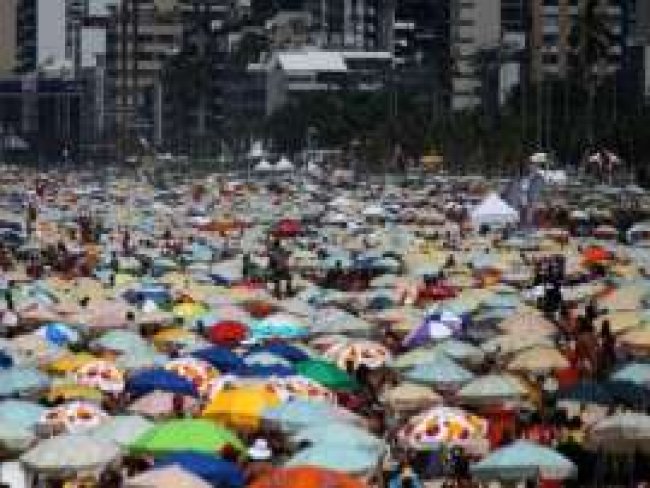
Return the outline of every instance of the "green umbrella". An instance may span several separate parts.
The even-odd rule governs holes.
[[[354,390],[358,388],[356,380],[339,368],[333,363],[327,361],[315,359],[311,359],[296,363],[296,369],[297,373],[313,380],[324,386],[334,390]]]
[[[242,452],[246,448],[240,439],[231,431],[208,420],[198,419],[181,419],[167,421],[155,426],[150,430],[146,432],[130,445],[130,451],[137,453],[148,453],[156,455],[162,455],[179,451],[193,451],[214,454],[228,444]]]

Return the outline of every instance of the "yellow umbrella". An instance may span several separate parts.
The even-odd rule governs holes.
[[[102,393],[98,389],[69,382],[63,382],[53,384],[46,395],[46,399],[51,402],[62,400],[66,401],[75,400],[84,400],[101,402],[103,397]]]
[[[98,359],[92,354],[84,352],[78,353],[68,353],[52,362],[48,365],[46,369],[51,372],[57,374],[66,374],[74,372],[83,366]]]
[[[260,422],[260,415],[264,409],[276,406],[281,403],[277,394],[270,389],[253,386],[221,390],[211,400],[203,412],[201,416],[221,422],[234,428],[248,431],[258,429]]]
[[[198,303],[182,303],[173,307],[173,314],[179,317],[187,319],[193,319],[206,313],[206,308],[202,305]]]
[[[195,334],[188,330],[175,327],[164,329],[156,334],[153,338],[153,343],[158,347],[160,347],[169,344],[188,343],[197,342],[198,338]]]

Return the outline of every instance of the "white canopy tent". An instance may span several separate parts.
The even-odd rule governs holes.
[[[471,213],[471,219],[474,226],[479,227],[482,225],[496,225],[500,226],[517,223],[519,220],[519,212],[509,205],[496,193],[490,193]]]
[[[276,171],[291,171],[295,169],[294,165],[293,164],[290,160],[283,156],[280,160],[276,163],[275,168]]]
[[[254,166],[254,171],[259,172],[264,172],[273,171],[273,166],[266,160],[262,160]]]

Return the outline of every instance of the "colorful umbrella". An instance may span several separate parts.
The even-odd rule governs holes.
[[[367,488],[366,484],[350,476],[344,474],[337,470],[330,470],[309,466],[301,466],[301,467],[277,469],[255,481],[248,488],[274,488],[278,487],[287,488],[322,488],[326,486],[333,488]]]
[[[517,441],[509,446],[498,449],[479,462],[471,467],[472,474],[477,478],[484,480],[518,481],[530,479],[542,479],[562,480],[574,476],[578,470],[574,464],[554,450],[526,441]]]
[[[322,385],[333,390],[354,390],[358,388],[357,382],[344,371],[339,368],[334,364],[330,362],[322,360],[311,359],[306,361],[302,361],[296,364],[296,371],[303,376],[313,380]]]
[[[203,417],[216,420],[233,427],[246,430],[254,430],[259,426],[261,413],[264,409],[278,405],[280,400],[277,394],[268,388],[252,386],[254,387],[242,387],[222,390],[214,395],[202,413]]]
[[[146,453],[160,456],[167,454],[184,451],[200,452],[210,454],[214,454],[220,451],[225,445],[229,445],[241,452],[245,451],[245,446],[237,436],[229,430],[211,421],[202,419],[182,419],[180,420],[170,420],[157,424],[150,430],[141,436],[130,446],[130,450],[135,453]]]
[[[434,408],[412,418],[408,422],[398,433],[398,439],[404,444],[416,449],[437,449],[441,446],[452,446],[456,445],[467,446],[472,442],[484,440],[487,435],[488,424],[484,419],[466,412],[460,409],[441,406]]]

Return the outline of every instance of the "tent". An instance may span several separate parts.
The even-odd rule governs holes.
[[[294,169],[294,165],[293,164],[290,160],[283,156],[276,164],[275,169],[277,171],[290,171]]]
[[[513,224],[519,222],[519,213],[504,201],[500,196],[495,193],[490,193],[471,213],[471,219],[473,224],[477,227],[484,225],[500,225]]]
[[[259,172],[268,172],[273,170],[273,166],[267,161],[266,160],[262,160],[254,166],[254,171]]]

